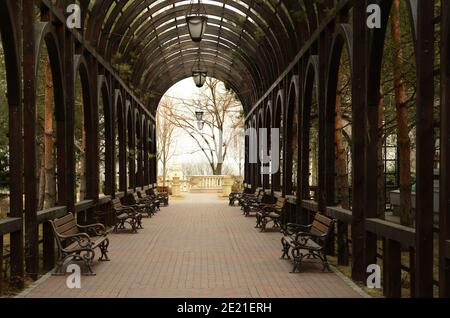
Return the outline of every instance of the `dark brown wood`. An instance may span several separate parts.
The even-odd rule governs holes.
[[[440,252],[439,271],[439,278],[440,282],[439,287],[439,293],[440,297],[450,297],[450,253],[441,253],[449,250],[448,240],[450,239],[450,1],[441,1],[441,99],[441,114],[440,118],[441,122],[440,151],[441,156],[440,160],[440,185],[439,189],[440,193],[439,218],[439,238],[440,242],[439,247]]]
[[[66,201],[65,203],[69,211],[73,211],[76,199],[75,198],[75,182],[76,178],[75,167],[76,164],[75,159],[75,149],[74,145],[75,133],[75,84],[74,61],[74,45],[71,33],[66,30],[63,36],[61,35],[60,43],[64,46],[63,54],[65,79],[65,97],[66,119],[66,137],[65,139],[66,143],[65,147],[66,151],[66,172],[65,170],[66,178]]]
[[[0,235],[4,235],[9,233],[13,233],[21,230],[22,221],[21,218],[6,218],[0,220]]]
[[[55,261],[55,247],[53,235],[51,225],[49,222],[45,222],[42,224],[43,234],[43,267],[44,271],[49,271],[54,267]]]
[[[387,238],[385,245],[385,249],[383,253],[383,265],[385,269],[384,283],[385,285],[385,296],[392,298],[397,298],[401,297],[401,246],[398,242],[388,239]]]
[[[366,14],[366,0],[354,1],[353,12],[353,34],[354,38],[353,55],[354,60],[359,62],[354,64],[352,78],[352,136],[353,140],[352,149],[352,184],[353,194],[352,244],[352,278],[357,281],[364,281],[366,274],[365,259],[365,215],[364,188],[365,184],[364,167],[365,160],[364,155],[365,118],[364,114],[366,94],[366,70],[367,64],[366,43],[367,39]]]
[[[434,155],[433,122],[434,96],[434,78],[433,74],[434,58],[434,25],[433,21],[434,15],[434,1],[426,1],[418,1],[418,7],[417,38],[416,48],[417,76],[416,121],[416,206],[415,212],[416,234],[416,297],[433,297],[433,215],[432,211],[433,203],[433,167]]]
[[[22,133],[23,127],[23,113],[22,104],[21,59],[20,45],[22,38],[22,33],[20,32],[21,18],[20,3],[16,1],[2,1],[0,5],[0,32],[5,60],[7,84],[7,97],[9,117],[8,123],[9,127],[9,156],[10,162],[9,167],[10,181],[9,185],[10,197],[10,216],[16,218],[20,218],[20,224],[22,223],[23,213],[23,180],[22,176],[23,172],[23,137]],[[23,232],[21,225],[17,231],[13,231],[10,235],[10,245],[11,255],[10,270],[13,283],[19,288],[23,288],[24,268]]]
[[[349,265],[349,254],[348,233],[348,225],[345,223],[341,221],[337,221],[337,253],[338,265],[347,266]]]
[[[416,231],[412,228],[404,226],[391,222],[375,218],[365,219],[365,226],[367,231],[382,237],[401,243],[405,246],[415,246],[416,242],[415,241]]]
[[[2,233],[0,236],[0,295],[2,294],[4,282],[3,281],[3,264],[4,254],[3,250],[4,248],[4,239]]]
[[[34,1],[30,0],[24,0],[22,5],[23,21],[23,72],[24,94],[24,177],[27,181],[25,184],[25,250],[26,272],[33,279],[37,279],[39,268],[38,257],[39,259],[38,242],[37,203],[36,166],[37,159],[36,154],[36,94],[35,61],[35,12]]]
[[[47,221],[62,217],[62,216],[66,215],[68,210],[66,206],[58,206],[60,207],[56,207],[39,211],[37,213],[37,221],[39,224],[43,224]]]

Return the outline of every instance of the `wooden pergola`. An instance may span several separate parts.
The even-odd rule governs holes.
[[[261,128],[282,128],[281,171],[273,175],[260,177],[261,163],[250,163],[246,153],[245,184],[248,190],[263,186],[270,196],[286,196],[291,205],[289,221],[308,221],[310,213],[324,213],[337,219],[338,262],[346,264],[350,253],[353,280],[365,282],[367,265],[375,263],[380,255],[383,260],[385,296],[396,297],[401,295],[401,253],[407,248],[410,255],[411,294],[418,297],[432,297],[434,285],[438,285],[440,297],[450,297],[450,2],[441,0],[441,15],[435,18],[434,5],[437,0],[407,0],[413,33],[417,71],[416,116],[417,172],[416,223],[413,229],[377,219],[377,192],[378,108],[384,42],[392,0],[266,0],[204,0],[209,22],[207,31],[200,45],[201,58],[210,76],[217,78],[234,90],[244,106],[246,127]],[[137,1],[101,0],[81,1],[82,25],[80,29],[69,29],[66,24],[68,0],[1,0],[0,5],[0,30],[6,63],[9,111],[10,185],[10,216],[0,222],[0,265],[6,257],[10,257],[11,275],[20,287],[26,273],[36,280],[42,260],[45,272],[54,267],[54,240],[47,221],[70,212],[77,212],[79,221],[91,222],[94,210],[127,193],[156,186],[156,130],[155,115],[158,104],[167,89],[190,75],[198,53],[198,45],[190,40],[185,18],[190,1],[168,0],[141,0]],[[54,98],[57,132],[57,206],[43,211],[37,209],[36,93],[38,85],[37,71],[40,51],[45,49],[50,57],[54,86]],[[352,179],[353,199],[351,211],[336,207],[335,188],[335,101],[341,55],[345,49],[350,59],[352,84]],[[87,147],[86,152],[86,199],[77,203],[75,192],[75,81],[77,74],[81,77]],[[433,163],[434,159],[433,120],[436,77],[440,83],[440,187],[439,228],[433,227]],[[315,201],[309,198],[309,124],[313,97],[317,100],[319,128],[318,141],[318,182]],[[105,197],[99,198],[99,101],[103,104],[105,123]],[[383,12],[381,29],[369,29],[366,24],[368,4],[378,4]],[[434,37],[436,24],[441,30],[440,68],[434,70]],[[433,276],[433,233],[439,232],[439,278]],[[297,123],[297,171],[293,173],[291,144],[294,136],[289,133],[295,119]],[[126,81],[114,70],[113,63],[125,63],[131,66],[131,75]],[[10,234],[10,254],[3,255],[3,236]],[[382,255],[377,254],[377,241],[380,237],[384,241]],[[38,240],[40,224],[43,232],[43,241]],[[347,236],[351,236],[351,247],[348,251]],[[42,259],[39,252],[40,243],[43,247]]]

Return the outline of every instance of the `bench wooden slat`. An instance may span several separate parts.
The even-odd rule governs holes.
[[[312,226],[312,228],[316,230],[320,233],[322,234],[326,234],[328,231],[329,227],[321,223],[316,220],[314,220]]]
[[[63,234],[68,231],[72,229],[72,228],[76,228],[76,224],[75,219],[72,219],[72,220],[68,222],[63,225],[56,227],[57,234],[58,233],[59,233]]]
[[[57,228],[69,222],[74,219],[73,214],[68,214],[60,218],[55,219],[54,222],[56,228]]]
[[[324,225],[328,227],[332,222],[332,219],[329,218],[319,213],[316,213],[315,218],[316,219],[320,222],[324,224]]]

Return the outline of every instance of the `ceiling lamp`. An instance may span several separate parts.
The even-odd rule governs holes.
[[[203,130],[205,123],[204,121],[197,121],[197,126],[200,131]]]
[[[203,86],[205,83],[207,75],[207,71],[201,66],[200,55],[200,48],[199,50],[197,62],[194,66],[192,70],[192,77],[196,86],[199,88],[203,87]]]
[[[197,42],[201,41],[206,29],[208,18],[206,14],[206,10],[204,6],[201,2],[201,0],[198,0],[198,4],[196,5],[193,0],[190,5],[189,10],[186,16],[186,20],[190,36],[193,42]]]
[[[197,121],[202,121],[203,119],[204,112],[202,111],[196,111],[195,114]]]

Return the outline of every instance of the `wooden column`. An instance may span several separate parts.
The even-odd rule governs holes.
[[[323,32],[320,38],[319,51],[319,115],[319,183],[319,212],[324,213],[327,206],[335,205],[335,105],[327,105],[327,94],[329,65],[332,36],[332,26],[328,26]],[[331,255],[335,255],[334,231],[332,231],[329,248],[327,252]]]
[[[22,39],[22,33],[20,32],[21,16],[19,9],[19,2],[13,1],[9,1],[11,12],[11,24],[2,24],[10,20],[0,16],[0,23],[2,31],[3,48],[5,52],[5,59],[8,69],[8,92],[7,97],[9,114],[9,152],[10,158],[9,162],[10,174],[10,217],[23,219],[23,180],[22,176],[23,170],[23,140],[22,131],[23,113],[21,95],[22,95],[21,68],[20,66],[21,60],[20,44]],[[23,288],[24,268],[23,230],[21,230],[10,234],[10,264],[11,282],[18,288]],[[4,10],[2,13],[7,14],[7,9],[2,6],[8,6],[8,2],[0,4]],[[3,236],[0,234],[0,248],[3,248]],[[1,256],[0,263],[2,264],[3,258]],[[6,54],[8,49],[10,54]]]
[[[97,200],[99,192],[99,128],[98,121],[99,117],[98,112],[98,83],[97,85],[98,63],[93,57],[89,56],[87,58],[87,62],[89,66],[89,89],[90,103],[88,128],[86,132],[86,158],[87,162],[86,167],[86,190],[87,198],[90,199]]]
[[[149,161],[149,132],[148,128],[149,126],[147,118],[146,120],[147,125],[146,123],[144,126],[143,137],[143,185],[147,186],[150,184],[149,171],[149,166],[150,168]]]
[[[334,142],[332,142],[328,139],[330,124],[333,132],[332,139],[334,141],[334,116],[330,116],[329,112],[327,112],[326,97],[329,56],[331,38],[329,29],[325,29],[321,34],[319,40],[319,70],[317,88],[318,86],[318,99],[319,127],[318,146],[318,198],[319,212],[324,212],[327,204],[327,194],[334,197],[334,191],[331,193],[327,193],[327,176],[331,175],[333,178],[333,185],[334,183]],[[334,115],[334,111],[331,113]]]
[[[434,25],[433,21],[434,13],[434,0],[418,0],[417,45],[416,49],[417,59],[417,86],[416,109],[416,142],[417,146],[416,157],[416,268],[416,297],[433,297],[433,176],[434,150],[433,129],[434,77],[433,73],[434,53]]]
[[[401,243],[388,239],[387,238],[384,247],[383,258],[385,270],[384,273],[384,289],[386,297],[395,298],[401,297]]]
[[[127,138],[126,130],[127,125],[127,121],[125,109],[125,104],[122,98],[117,106],[118,125],[117,125],[119,145],[118,154],[119,152],[119,191],[127,191],[127,156],[126,152]],[[119,91],[117,89],[117,94]]]
[[[126,118],[127,133],[128,143],[128,178],[129,182],[127,190],[129,189],[133,189],[133,191],[136,186],[135,181],[135,159],[136,153],[135,132],[134,107],[131,102],[127,101],[126,103],[128,106],[128,112]],[[131,123],[129,120],[130,117]]]
[[[65,126],[66,128],[66,176],[66,187],[65,191],[66,195],[66,203],[68,210],[73,212],[76,198],[75,195],[75,184],[76,180],[75,167],[75,147],[74,143],[75,133],[75,84],[74,61],[74,44],[71,33],[66,30],[64,36],[63,42],[64,48],[64,53],[63,58],[64,62],[65,96],[66,120]]]
[[[366,82],[366,68],[367,64],[366,45],[367,38],[366,13],[366,0],[354,1],[353,12],[353,60],[354,62],[352,82],[352,134],[353,138],[352,149],[352,177],[353,199],[352,214],[353,212],[352,225],[352,278],[357,281],[365,281],[366,271],[364,259],[365,249],[365,240],[364,185],[365,178],[364,173],[364,149],[365,121],[364,110],[365,112]]]
[[[439,276],[440,286],[440,297],[450,297],[450,256],[443,253],[446,249],[446,241],[450,240],[450,1],[442,1],[441,6],[441,93],[441,136],[440,140],[441,144],[440,179],[440,221],[439,228],[440,244],[439,248],[440,252]]]
[[[115,111],[113,106],[112,108],[112,100],[113,100],[111,95],[106,96],[107,104],[105,102],[103,94],[107,93],[111,94],[111,89],[109,86],[109,90],[104,92],[103,89],[99,89],[99,94],[102,94],[98,97],[103,99],[104,124],[105,133],[104,131],[105,141],[105,194],[110,195],[114,195],[115,191],[115,157],[116,159],[115,150],[115,131],[114,127],[115,119]],[[108,84],[110,83],[109,79],[106,79]]]
[[[36,95],[35,60],[36,56],[35,45],[35,12],[34,1],[30,0],[24,0],[22,5],[23,21],[23,72],[24,94],[24,178],[27,182],[25,184],[25,252],[26,270],[32,279],[37,279],[39,270],[38,259],[39,255],[38,246],[37,197],[37,192],[36,163],[37,159],[36,152]]]

